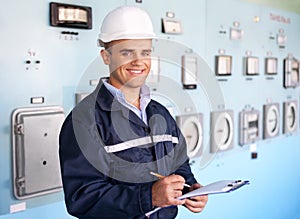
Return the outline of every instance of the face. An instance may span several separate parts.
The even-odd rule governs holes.
[[[110,73],[110,77],[109,82],[114,86],[120,90],[124,85],[127,88],[137,88],[141,87],[144,83],[149,72],[151,67],[151,63],[152,39],[140,39],[138,40],[120,40],[114,41],[109,44],[109,48],[101,51],[101,55],[103,59],[105,64],[109,65]]]

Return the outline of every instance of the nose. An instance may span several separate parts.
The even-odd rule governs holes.
[[[132,60],[131,63],[135,65],[139,65],[143,64],[143,59],[145,58],[141,55],[137,53],[135,53],[133,57],[132,56]]]

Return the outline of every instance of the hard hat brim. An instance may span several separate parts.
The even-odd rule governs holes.
[[[149,35],[143,34],[144,35],[136,34],[129,35],[127,34],[121,35],[114,37],[106,37],[102,35],[104,34],[99,34],[98,45],[99,46],[103,47],[105,43],[109,43],[116,40],[122,40],[131,39],[135,40],[142,39],[153,39],[157,38],[155,34],[154,33],[152,34],[147,34]]]

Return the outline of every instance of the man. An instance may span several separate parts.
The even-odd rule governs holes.
[[[163,207],[162,209],[150,215],[150,218],[158,218],[167,219],[176,217],[179,205],[183,205],[193,212],[201,212],[207,203],[207,196],[201,196],[183,200],[176,199],[182,194],[200,187],[190,170],[186,153],[185,141],[173,118],[165,107],[150,98],[149,90],[144,84],[151,67],[152,40],[155,36],[150,18],[146,12],[136,7],[124,6],[111,11],[104,19],[99,37],[99,44],[105,48],[100,51],[103,62],[109,67],[110,77],[102,79],[93,93],[79,103],[65,120],[60,135],[60,159],[66,206],[70,214],[82,219],[122,218],[127,219],[146,218],[145,214],[157,207]],[[161,179],[157,180],[150,172],[156,172],[166,176]],[[190,188],[185,187],[184,184],[191,184]]]

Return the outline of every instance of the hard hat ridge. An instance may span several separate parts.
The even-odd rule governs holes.
[[[138,7],[132,6],[121,6],[108,13],[104,19],[100,31],[99,38],[99,42],[102,47],[104,43],[107,43],[115,40],[126,39],[152,39],[156,36],[153,30],[152,22],[149,16],[145,11]]]

